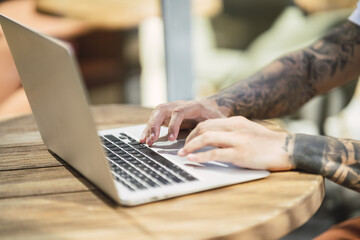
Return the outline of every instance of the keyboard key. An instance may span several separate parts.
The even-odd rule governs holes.
[[[116,177],[114,177],[116,181],[123,183],[121,184],[123,185],[129,189],[129,190],[133,191],[136,190],[124,181],[120,179],[120,178],[115,175],[114,176]]]
[[[139,149],[140,152],[144,153],[144,155],[150,156],[150,157],[161,165],[165,166],[166,167],[172,171],[180,176],[185,178],[186,180],[193,181],[197,180],[197,179],[185,171],[168,160],[154,151],[148,148],[146,149]]]
[[[122,165],[122,164],[126,164],[126,161],[122,159],[120,159],[120,158],[113,161],[116,163]]]
[[[141,189],[146,189],[146,187],[141,183],[125,171],[120,168],[117,168],[115,171],[116,175],[117,174],[123,179],[130,183],[130,184],[135,186],[136,188]]]
[[[116,141],[120,140],[113,135],[105,135],[106,139],[107,139],[113,142]]]

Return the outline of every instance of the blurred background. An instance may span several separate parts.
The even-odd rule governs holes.
[[[9,0],[0,2],[0,13],[17,20],[41,32],[70,42],[74,48],[85,83],[89,93],[90,104],[114,104],[118,103],[137,104],[148,107],[153,107],[167,100],[163,26],[159,0],[106,0],[102,1],[88,0]],[[194,80],[195,98],[206,97],[245,78],[285,53],[296,50],[310,44],[330,29],[344,22],[355,8],[357,0],[192,0],[192,54],[194,70]],[[360,139],[360,129],[356,126],[360,121],[360,86],[354,81],[323,96],[318,96],[293,115],[277,121],[290,131],[313,134],[325,134],[333,136]],[[326,180],[326,197],[318,213],[307,224],[282,239],[309,239],[328,229],[333,224],[354,216],[360,215],[358,193],[338,186]],[[0,121],[31,112],[4,37],[0,30]]]

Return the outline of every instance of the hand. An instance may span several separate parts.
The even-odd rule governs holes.
[[[221,118],[226,117],[220,110],[215,100],[207,99],[202,100],[194,101],[180,101],[164,104],[158,105],[152,113],[150,118],[140,140],[141,144],[146,142],[150,147],[159,137],[160,131],[160,126],[168,126],[168,139],[172,141],[176,140],[180,129],[189,129],[193,128],[200,122],[208,119]]]
[[[191,161],[198,162],[217,161],[230,162],[236,165],[244,168],[259,169],[265,169],[274,171],[289,170],[296,168],[291,160],[291,155],[293,147],[293,139],[292,134],[280,130],[273,131],[259,124],[242,117],[230,117],[232,118],[210,120],[199,123],[195,129],[190,134],[186,140],[185,146],[177,153],[181,156],[186,156]],[[206,146],[213,146],[218,148],[206,152],[194,153],[193,152]]]

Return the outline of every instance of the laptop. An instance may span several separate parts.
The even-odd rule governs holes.
[[[121,205],[132,206],[235,184],[263,178],[269,175],[269,171],[243,169],[231,164],[219,161],[200,164],[191,162],[184,158],[177,156],[177,152],[184,144],[188,132],[181,132],[176,142],[167,141],[167,129],[162,127],[159,140],[151,148],[138,142],[145,125],[138,125],[122,128],[97,131],[87,100],[87,96],[72,48],[67,43],[34,31],[23,25],[0,14],[0,22],[38,126],[42,138],[49,151],[65,161],[112,199]],[[199,151],[209,150],[205,148]]]

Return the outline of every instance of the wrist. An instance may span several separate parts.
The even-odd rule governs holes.
[[[233,116],[233,105],[229,102],[225,102],[223,96],[216,95],[212,95],[202,100],[205,101],[207,105],[214,109],[217,109],[220,114],[224,117],[229,117]]]
[[[292,170],[296,169],[296,165],[294,159],[295,138],[295,136],[296,134],[291,133],[287,133],[285,140],[284,146],[283,149],[285,152],[285,157],[287,162],[288,162],[290,170]]]
[[[312,173],[319,173],[321,170],[321,165],[322,155],[325,148],[326,140],[325,142],[325,137],[321,136],[315,136],[303,134],[294,134],[294,145],[292,157],[294,164],[295,168],[301,170],[306,171]]]

